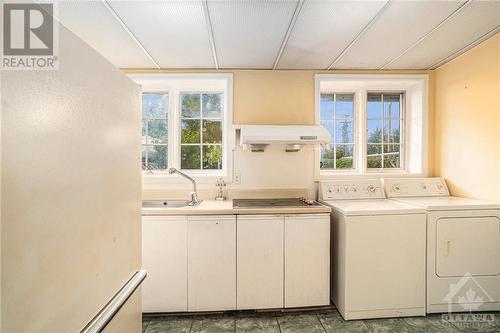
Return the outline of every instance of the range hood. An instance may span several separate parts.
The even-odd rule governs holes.
[[[249,148],[253,151],[263,151],[270,144],[280,144],[284,145],[287,152],[299,151],[303,145],[313,145],[317,144],[328,145],[330,141],[330,134],[323,126],[317,125],[241,125],[240,130],[240,143],[245,150]]]

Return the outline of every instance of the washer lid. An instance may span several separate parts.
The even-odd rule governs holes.
[[[493,202],[479,200],[450,196],[444,197],[412,197],[392,199],[393,200],[404,203],[421,207],[427,210],[467,210],[490,209],[500,209],[500,204]]]
[[[393,200],[383,199],[360,199],[356,200],[339,200],[321,201],[326,205],[330,206],[335,210],[347,216],[366,215],[384,215],[407,214],[411,214],[426,213],[423,208],[414,206]]]

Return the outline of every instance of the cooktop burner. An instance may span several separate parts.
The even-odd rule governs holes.
[[[267,199],[233,199],[233,208],[243,209],[246,208],[262,208],[285,207],[316,207],[322,205],[317,202],[313,200],[307,200],[304,198],[271,198]]]

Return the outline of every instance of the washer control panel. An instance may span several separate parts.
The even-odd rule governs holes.
[[[405,197],[428,196],[430,197],[435,196],[449,196],[449,192],[444,178],[436,177],[430,178],[396,178],[384,179],[384,186],[387,197]]]
[[[346,180],[324,181],[320,182],[320,188],[319,199],[323,200],[342,199],[355,199],[378,198],[383,198],[385,197],[382,183],[380,179],[367,179],[363,180]]]

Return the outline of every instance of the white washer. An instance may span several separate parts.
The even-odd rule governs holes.
[[[388,198],[427,209],[427,313],[500,310],[500,204],[451,196],[443,178],[413,178],[411,179],[384,179],[385,189]]]
[[[385,199],[382,182],[377,180],[325,181],[320,183],[319,200],[332,208],[331,219],[331,298],[345,320],[385,317],[425,316],[425,213],[423,209],[394,201]]]

